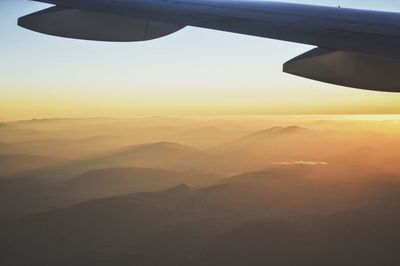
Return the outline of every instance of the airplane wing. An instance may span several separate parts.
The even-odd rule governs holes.
[[[55,5],[49,9],[20,18],[19,25],[42,33],[71,38],[105,41],[142,41],[163,37],[187,26],[191,26],[231,32],[312,45],[316,48],[285,63],[283,69],[287,73],[334,84],[358,88],[383,91],[400,92],[400,13],[360,10],[263,1],[217,0],[47,0],[41,1]]]

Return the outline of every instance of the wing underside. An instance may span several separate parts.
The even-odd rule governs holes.
[[[134,41],[152,39],[164,36],[174,32],[187,25],[300,43],[316,46],[322,51],[342,51],[340,64],[350,64],[350,70],[358,67],[363,64],[369,68],[363,71],[354,71],[348,75],[339,76],[348,78],[359,73],[374,73],[379,65],[379,79],[367,86],[362,82],[353,82],[338,80],[324,80],[324,76],[307,72],[291,71],[289,67],[294,65],[293,61],[286,64],[285,71],[302,76],[332,83],[360,88],[390,91],[400,91],[400,82],[394,82],[393,77],[399,74],[397,66],[392,61],[400,60],[400,13],[394,13],[323,7],[264,1],[212,0],[117,0],[110,1],[66,0],[39,1],[56,5],[62,12],[57,14],[52,10],[31,15],[21,19],[20,24],[28,28],[41,32],[65,37],[98,40],[117,41]],[[373,61],[370,56],[388,58],[390,63],[382,59],[378,65],[374,65],[368,62]],[[154,32],[152,36],[145,36],[149,22],[153,24]],[[387,79],[391,81],[389,85],[382,84],[380,89],[375,87]],[[326,53],[317,57],[324,60],[331,57]],[[46,25],[46,20],[52,22],[52,26]],[[311,60],[302,60],[302,66]],[[53,16],[50,21],[48,12]],[[295,62],[298,69],[299,60]],[[361,54],[355,58],[353,54]],[[384,73],[391,73],[390,77]],[[63,20],[60,15],[64,14]]]
[[[155,21],[149,19],[116,15],[88,10],[76,9],[70,9],[58,7],[51,7],[51,8],[20,18],[18,24],[25,28],[42,33],[57,36],[71,38],[88,40],[121,42],[142,41],[150,40],[166,36],[183,28],[184,26],[172,23]]]

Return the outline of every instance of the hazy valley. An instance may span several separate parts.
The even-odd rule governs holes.
[[[306,116],[257,116],[253,117],[150,117],[127,118],[52,119],[6,122],[0,127],[0,265],[257,265],[398,265],[400,258],[396,248],[400,243],[397,226],[400,221],[400,117]]]

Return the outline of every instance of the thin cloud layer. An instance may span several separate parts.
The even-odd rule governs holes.
[[[271,164],[280,165],[312,165],[310,166],[317,165],[328,165],[328,162],[320,161],[292,161],[288,162],[275,162]]]

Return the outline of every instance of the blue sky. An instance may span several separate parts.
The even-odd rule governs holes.
[[[304,105],[317,101],[322,105],[335,100],[351,99],[350,101],[361,101],[388,97],[380,93],[360,91],[307,80],[281,73],[283,63],[310,48],[304,45],[283,42],[248,36],[188,27],[181,31],[167,37],[149,42],[127,43],[107,43],[72,40],[42,35],[20,28],[15,24],[18,17],[46,7],[46,5],[34,2],[21,0],[0,0],[0,32],[2,37],[0,44],[0,117],[53,116],[70,116],[79,115],[77,109],[84,115],[108,114],[113,115],[129,115],[153,113],[180,114],[201,112],[201,106],[221,106],[221,110],[217,109],[213,112],[224,114],[236,109],[238,113],[273,113],[278,104],[284,108],[296,100]],[[291,2],[396,11],[400,11],[400,0],[365,0],[331,1],[304,0]],[[247,110],[244,106],[251,106],[255,108]],[[223,106],[230,106],[224,112]]]

